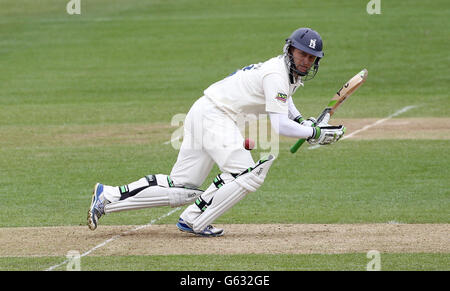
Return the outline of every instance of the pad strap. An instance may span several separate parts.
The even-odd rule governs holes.
[[[198,203],[195,203],[203,212],[192,221],[192,224],[194,232],[199,232],[203,230],[216,219],[231,208],[245,197],[249,192],[254,192],[262,185],[270,167],[275,159],[272,155],[268,159],[260,160],[255,167],[250,168],[245,171],[235,179],[227,183],[219,189],[215,189],[213,198],[208,205],[201,199],[197,199]]]
[[[210,205],[212,201],[209,203],[208,203],[200,197],[198,197],[195,202],[195,203],[202,212],[204,212],[206,210],[207,206],[209,206]]]
[[[254,167],[250,167],[241,173],[235,176],[235,178],[239,177],[240,176],[250,172],[260,165],[268,161],[269,160],[267,157],[266,159],[262,159],[258,161],[258,162]]]
[[[213,183],[204,194],[209,193],[215,192],[226,184],[225,180],[220,176],[225,173],[223,173],[218,175],[213,179]],[[201,196],[196,199],[195,204],[200,210],[200,211],[204,212],[208,206],[212,203],[212,198],[211,201],[207,202],[208,198],[204,199]],[[231,177],[225,176],[226,181],[231,181],[231,180],[236,178],[239,174],[228,174],[232,176]]]
[[[216,187],[217,188],[218,188],[222,187],[225,183],[221,177],[220,178],[220,174],[214,178],[213,182]]]
[[[120,200],[124,200],[135,195],[145,189],[152,186],[156,186],[157,184],[156,176],[154,175],[149,175],[145,176],[145,178],[146,182],[147,180],[148,185],[143,186],[130,191],[129,186],[130,185],[124,185],[119,187],[119,190],[121,195]]]

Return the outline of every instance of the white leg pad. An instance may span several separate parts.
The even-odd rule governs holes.
[[[249,172],[240,175],[234,180],[226,184],[216,191],[211,203],[202,214],[195,219],[193,223],[193,229],[195,232],[199,232],[203,230],[216,219],[245,197],[247,193],[256,191],[263,183],[270,167],[275,159],[273,156],[269,156],[268,160],[259,164]]]
[[[169,188],[158,186],[152,186],[145,189],[133,196],[120,201],[110,203],[105,206],[105,213],[117,212],[127,210],[132,210],[162,206],[168,206],[175,207],[191,203],[204,192],[200,190],[174,187]]]
[[[202,214],[202,210],[194,203],[186,208],[181,214],[180,217],[181,218],[185,221],[191,224],[198,216]],[[213,182],[200,196],[201,199],[208,202],[211,201],[214,196],[215,192],[219,189],[217,187]],[[220,179],[226,184],[236,179],[230,174],[228,173],[220,173]]]
[[[206,228],[210,224],[216,219],[228,210],[238,202],[243,199],[248,192],[247,190],[234,181],[224,186],[216,192],[212,202],[208,207],[201,215],[197,217],[193,224],[193,228],[195,232],[199,232]]]

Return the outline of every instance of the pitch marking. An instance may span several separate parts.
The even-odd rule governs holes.
[[[158,221],[164,218],[169,216],[175,212],[181,209],[181,207],[178,207],[160,217],[156,219],[154,219],[147,224],[139,226],[131,230],[126,231],[121,234],[117,235],[116,235],[101,243],[86,252],[81,255],[80,254],[80,258],[86,256],[90,254],[94,251],[116,240],[122,236],[142,229],[144,228],[152,225]],[[51,271],[55,269],[68,263],[70,259],[68,259],[58,264],[50,267],[45,270],[46,271]]]
[[[378,120],[375,122],[371,124],[365,126],[353,132],[348,135],[343,137],[341,140],[347,139],[352,137],[357,134],[377,125],[378,125],[399,115],[406,112],[407,111],[414,108],[419,107],[419,105],[411,105],[403,108],[399,110],[385,118]],[[318,148],[322,145],[316,145],[308,148],[308,149],[312,150]]]
[[[177,136],[170,140],[163,143],[165,145],[166,145],[173,142],[174,141],[178,140],[182,137],[184,136],[181,135],[179,136]]]

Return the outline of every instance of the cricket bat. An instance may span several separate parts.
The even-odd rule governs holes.
[[[329,113],[331,117],[340,105],[357,89],[364,83],[367,78],[368,74],[367,68],[363,70],[354,76],[346,83],[341,87],[330,101],[327,106],[319,116],[317,119],[317,125],[321,122],[327,113]],[[295,153],[306,140],[307,139],[299,139],[290,149],[291,153]]]

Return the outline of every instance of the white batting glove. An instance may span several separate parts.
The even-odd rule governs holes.
[[[330,114],[328,113],[326,113],[324,117],[320,123],[319,122],[318,126],[328,126],[328,123],[330,119]]]
[[[322,145],[326,145],[331,144],[336,142],[343,136],[345,132],[345,128],[343,125],[337,126],[330,126],[326,125],[328,126],[318,126],[314,127],[313,135],[308,139],[307,140],[311,145],[315,145],[317,144]]]
[[[316,125],[317,121],[316,120],[314,117],[311,117],[306,120],[303,120],[300,124],[304,126],[311,127],[317,126]]]

